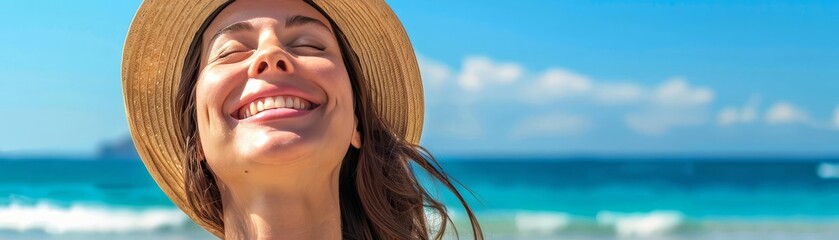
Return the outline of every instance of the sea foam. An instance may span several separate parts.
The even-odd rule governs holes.
[[[44,202],[40,202],[34,205],[23,205],[13,202],[9,205],[0,207],[0,231],[15,231],[19,232],[32,231],[41,231],[52,234],[58,234],[76,232],[119,233],[125,232],[150,231],[166,228],[180,227],[188,222],[188,218],[176,208],[157,208],[135,209],[88,205],[74,205],[67,207],[62,207]]]
[[[554,212],[519,212],[515,214],[515,223],[516,227],[520,233],[528,234],[547,235],[551,235],[564,228],[567,227],[571,220],[570,216],[566,213]]]
[[[839,178],[839,163],[825,163],[823,162],[818,165],[817,171],[816,171],[818,176],[823,179],[828,179]]]
[[[647,213],[620,213],[605,211],[597,213],[597,220],[599,224],[614,226],[616,234],[620,237],[647,237],[663,235],[674,230],[682,223],[684,217],[682,213],[675,211],[655,211]]]

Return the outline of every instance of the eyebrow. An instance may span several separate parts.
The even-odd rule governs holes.
[[[211,44],[221,35],[244,31],[252,31],[256,28],[249,22],[244,21],[240,22],[236,22],[221,29],[215,33],[208,43]],[[285,24],[285,28],[289,28],[302,26],[308,24],[315,24],[323,27],[329,29],[326,24],[316,19],[310,17],[299,15],[294,15],[286,18]]]
[[[249,22],[241,21],[243,22],[237,22],[227,26],[221,29],[213,35],[213,37],[209,40],[208,44],[211,46],[218,37],[224,34],[233,33],[243,31],[253,31],[254,29],[253,25]]]
[[[295,15],[287,18],[285,23],[285,27],[287,28],[296,27],[308,24],[314,24],[319,25],[327,29],[329,29],[326,24],[316,19],[310,17],[299,15]]]

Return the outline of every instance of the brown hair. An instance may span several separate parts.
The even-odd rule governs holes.
[[[410,143],[397,136],[376,111],[373,101],[366,89],[366,82],[356,55],[340,30],[324,11],[311,1],[305,0],[328,19],[334,30],[351,83],[355,108],[354,113],[359,121],[358,127],[363,143],[360,149],[349,146],[342,163],[339,175],[339,191],[342,234],[344,239],[429,239],[430,232],[436,232],[433,239],[442,239],[448,223],[453,223],[445,205],[431,196],[417,180],[410,163],[412,161],[451,191],[464,207],[469,218],[475,239],[483,239],[483,233],[475,215],[453,183],[462,184],[448,176],[429,152],[421,146]],[[224,232],[221,197],[215,178],[204,159],[197,128],[195,101],[195,90],[200,62],[201,36],[218,13],[232,1],[228,1],[207,18],[195,35],[187,54],[175,104],[181,116],[181,137],[185,148],[184,165],[187,203],[195,212],[197,217],[218,233]],[[431,229],[425,215],[426,207],[439,216],[439,229]]]

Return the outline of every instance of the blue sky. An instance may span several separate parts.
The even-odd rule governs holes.
[[[427,115],[422,143],[438,154],[780,154],[805,155],[839,154],[839,30],[839,3],[824,1],[663,1],[475,1],[407,0],[390,2],[405,26],[419,55],[425,83]],[[0,153],[59,153],[90,154],[102,143],[127,136],[119,73],[123,40],[139,1],[110,1],[98,0],[69,3],[17,1],[0,9],[0,26],[5,30],[0,42],[0,75],[0,102],[5,103],[0,112]]]

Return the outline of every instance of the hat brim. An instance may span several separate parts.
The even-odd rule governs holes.
[[[224,236],[223,229],[215,229],[197,217],[194,211],[188,206],[185,192],[183,164],[185,154],[179,119],[181,114],[175,107],[175,101],[186,55],[193,37],[207,18],[227,0],[146,0],[141,5],[130,26],[124,47],[122,67],[122,78],[126,113],[131,135],[141,159],[152,177],[171,201],[199,225],[220,238]],[[411,143],[418,144],[423,124],[423,97],[422,84],[416,57],[404,28],[389,6],[382,0],[313,0],[345,35],[352,49],[356,53],[366,82],[362,85],[373,100],[375,110],[396,135]]]

